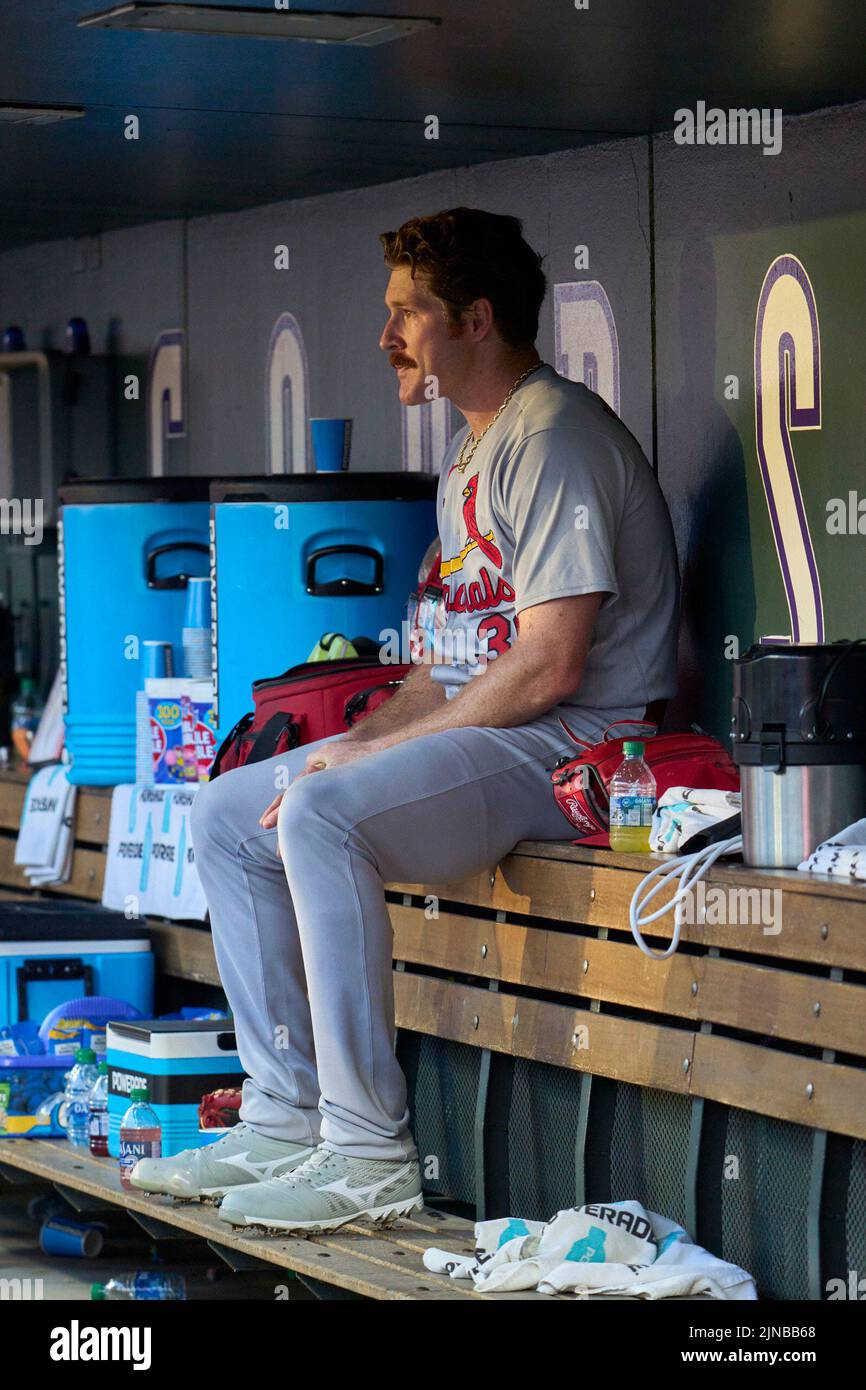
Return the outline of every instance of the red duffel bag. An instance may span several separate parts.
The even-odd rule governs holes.
[[[227,735],[216,754],[209,781],[231,769],[272,757],[296,747],[343,732],[362,719],[395,693],[412,667],[408,665],[385,664],[373,656],[302,663],[275,677],[254,681],[252,688],[254,710],[244,715]]]
[[[678,732],[661,735],[654,733],[658,726],[648,721],[617,721],[606,729],[600,742],[592,744],[578,737],[560,717],[560,723],[581,751],[575,758],[561,757],[551,775],[555,798],[561,811],[579,833],[574,843],[609,848],[609,788],[611,780],[624,757],[623,745],[638,738],[645,743],[644,758],[656,781],[658,799],[669,787],[682,786],[738,791],[740,786],[738,769],[723,745],[711,736],[701,732]],[[625,722],[632,728],[643,725],[647,733],[609,739],[609,730]]]

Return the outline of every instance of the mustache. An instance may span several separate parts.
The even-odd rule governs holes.
[[[389,355],[390,365],[394,368],[403,366],[408,367],[416,367],[417,363],[412,359],[400,353],[393,353]]]

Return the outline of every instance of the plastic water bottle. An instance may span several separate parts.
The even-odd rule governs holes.
[[[120,1151],[119,1166],[121,1186],[126,1190],[133,1190],[129,1178],[132,1170],[141,1158],[161,1158],[161,1125],[158,1117],[148,1103],[146,1088],[134,1088],[131,1092],[131,1103],[123,1117],[120,1128]]]
[[[35,681],[29,677],[23,677],[21,681],[20,692],[13,701],[10,710],[10,727],[12,744],[21,759],[27,759],[43,710],[43,706],[37,695]]]
[[[91,1300],[136,1301],[186,1300],[186,1284],[183,1275],[146,1271],[115,1275],[105,1282],[92,1283],[91,1290]]]
[[[108,1063],[103,1060],[98,1065],[98,1075],[90,1094],[89,1103],[89,1145],[91,1154],[100,1157],[108,1156],[109,1119],[108,1114]]]
[[[98,1074],[95,1053],[89,1047],[76,1050],[74,1065],[67,1074],[65,1094],[65,1124],[70,1142],[79,1147],[89,1147],[89,1104],[90,1094],[96,1082]]]
[[[622,852],[649,853],[652,819],[657,799],[657,790],[655,778],[644,760],[645,744],[639,741],[626,741],[623,745],[624,758],[610,782],[610,844],[612,850]]]

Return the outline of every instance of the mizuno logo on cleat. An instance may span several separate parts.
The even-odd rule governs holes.
[[[214,1162],[237,1168],[259,1180],[266,1181],[275,1176],[277,1169],[288,1162],[301,1162],[309,1155],[313,1153],[313,1149],[299,1150],[297,1155],[284,1156],[271,1160],[252,1160],[246,1152],[218,1158],[214,1156]]]
[[[345,1177],[326,1184],[316,1185],[318,1191],[326,1191],[341,1195],[351,1200],[360,1201],[366,1205],[373,1205],[375,1198],[381,1190],[409,1176],[415,1166],[414,1162],[409,1162],[401,1168],[376,1182],[352,1186]]]

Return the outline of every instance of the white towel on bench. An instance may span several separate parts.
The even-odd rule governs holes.
[[[648,1299],[703,1294],[725,1300],[753,1300],[758,1297],[751,1274],[695,1245],[683,1227],[631,1200],[560,1210],[546,1223],[509,1217],[475,1224],[475,1256],[451,1253],[430,1247],[422,1257],[427,1270],[457,1278],[472,1278],[476,1293],[533,1289],[545,1294],[570,1292],[584,1298],[594,1294],[614,1293]]]
[[[33,886],[38,886],[66,882],[70,876],[73,846],[73,824],[75,807],[76,787],[69,783],[64,766],[55,764],[41,768],[31,779],[26,791],[14,857],[15,864],[23,868]]]
[[[827,874],[848,880],[866,880],[866,817],[850,825],[819,845],[808,858],[798,865],[798,871]]]

